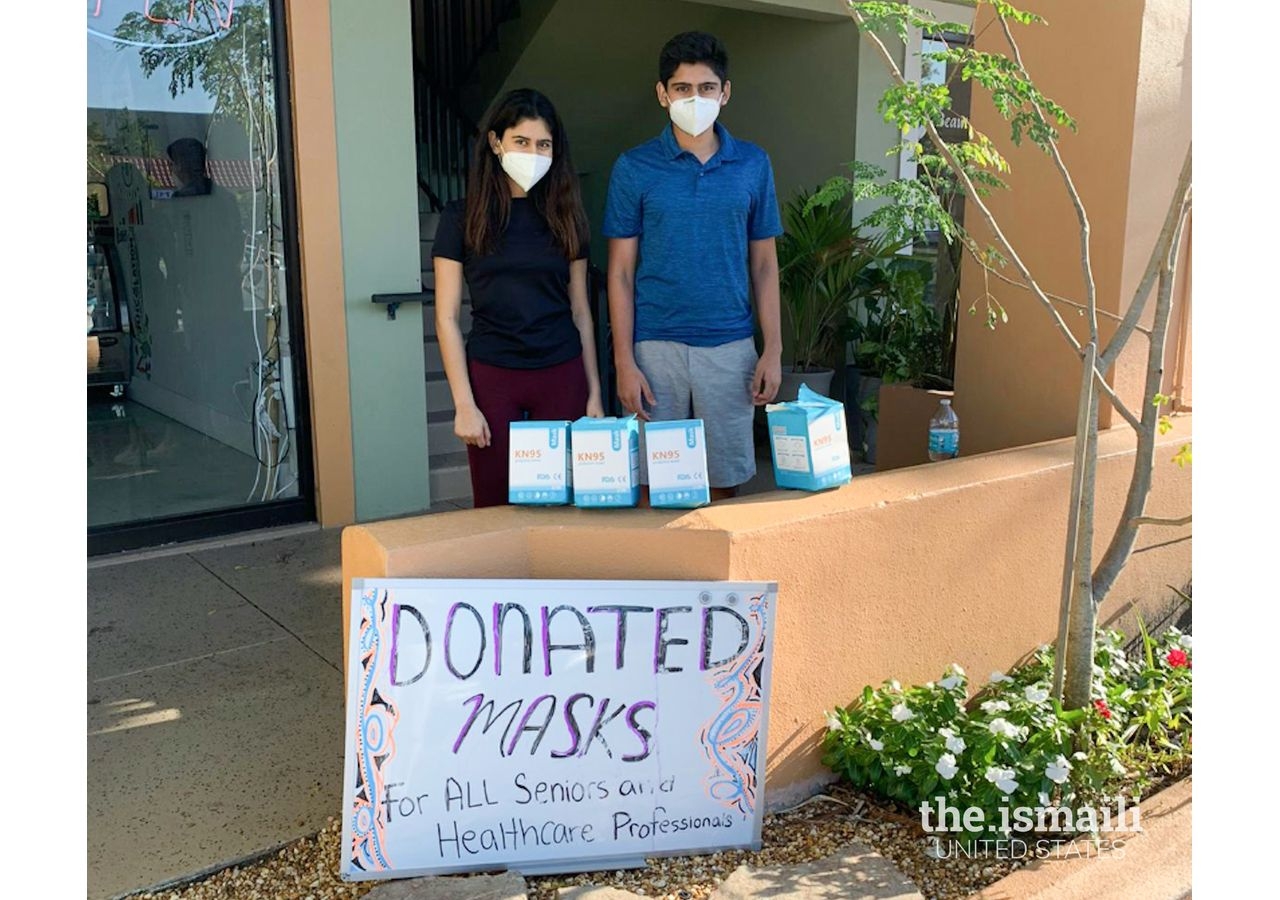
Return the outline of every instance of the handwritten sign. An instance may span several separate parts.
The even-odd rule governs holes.
[[[775,584],[657,581],[546,581],[355,579],[352,588],[341,875],[352,880],[502,869],[531,874],[641,866],[645,857],[759,846]]]

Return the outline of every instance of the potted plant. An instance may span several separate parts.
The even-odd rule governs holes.
[[[950,380],[946,373],[946,315],[940,315],[925,296],[934,272],[931,260],[886,252],[862,270],[858,279],[853,312],[847,319],[841,336],[854,344],[852,367],[846,382],[847,404],[855,447],[861,449],[867,462],[879,463],[877,449],[882,385],[905,383],[925,390],[950,389]]]
[[[778,242],[779,276],[784,328],[784,360],[782,385],[777,396],[779,401],[794,399],[802,382],[820,394],[829,395],[835,362],[843,362],[844,326],[850,307],[857,294],[860,275],[884,252],[880,244],[861,237],[853,223],[849,205],[837,199],[823,201],[802,190],[784,206],[784,233]]]

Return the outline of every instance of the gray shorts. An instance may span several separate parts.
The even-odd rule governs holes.
[[[753,427],[754,415],[751,382],[758,359],[753,338],[749,337],[712,347],[698,347],[670,341],[641,341],[634,345],[635,360],[653,392],[657,406],[647,410],[654,421],[702,418],[706,434],[709,484],[714,488],[736,487],[751,479],[756,471]],[[647,467],[641,466],[642,482],[647,483]],[[641,428],[641,455],[645,452]]]

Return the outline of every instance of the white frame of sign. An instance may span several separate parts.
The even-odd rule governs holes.
[[[528,875],[641,867],[647,858],[760,847],[777,584],[761,582],[405,579],[353,579],[348,655],[341,875],[348,881],[509,869]]]

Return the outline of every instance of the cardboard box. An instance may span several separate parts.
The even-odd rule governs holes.
[[[635,414],[626,417],[580,418],[571,425],[574,505],[581,507],[631,507],[637,504],[639,496],[639,425]]]
[[[508,503],[519,505],[568,505],[572,499],[572,471],[570,451],[570,423],[566,421],[517,421],[510,424],[509,472]]]
[[[646,422],[644,430],[650,506],[662,508],[695,508],[710,504],[710,494],[705,445],[705,430],[701,419]]]
[[[843,403],[818,394],[802,384],[796,401],[768,405],[766,409],[775,479],[777,487],[815,491],[848,483],[851,479],[850,459]]]

